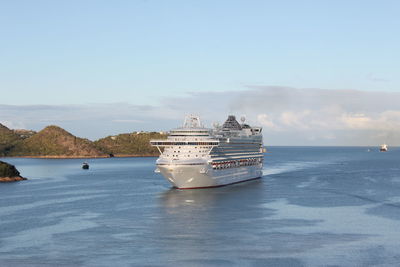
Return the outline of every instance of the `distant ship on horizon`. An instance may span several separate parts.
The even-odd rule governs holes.
[[[230,115],[222,126],[214,125],[214,129],[206,128],[201,124],[199,117],[191,115],[187,116],[182,127],[172,130],[166,140],[151,140],[150,143],[159,149],[160,155],[156,162],[156,168],[155,172],[161,173],[174,187],[181,189],[187,189],[217,187],[246,181],[262,177],[263,159],[263,149],[262,127],[252,127],[244,123],[245,119],[243,117],[241,125],[236,119],[234,115]]]
[[[382,144],[380,148],[380,151],[383,152],[387,152],[388,150],[388,148],[386,144]]]

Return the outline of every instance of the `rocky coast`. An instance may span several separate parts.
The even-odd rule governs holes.
[[[19,172],[15,167],[15,166],[2,161],[0,161],[0,182],[11,182],[16,181],[27,180],[27,179],[21,176]]]

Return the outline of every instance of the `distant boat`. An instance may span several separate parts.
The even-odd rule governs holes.
[[[380,151],[383,152],[387,152],[388,150],[388,148],[386,144],[382,144],[380,148]]]
[[[85,161],[82,165],[82,169],[89,169],[89,164],[86,162]]]

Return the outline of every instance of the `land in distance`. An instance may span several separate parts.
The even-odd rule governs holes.
[[[133,157],[158,156],[158,150],[149,144],[150,139],[164,139],[168,136],[164,133],[152,132],[140,132],[126,133],[113,136],[109,136],[95,141],[94,142],[88,139],[77,137],[57,126],[51,125],[38,132],[27,130],[12,130],[1,124],[0,125],[0,157],[23,157],[46,158],[93,158],[116,157]]]

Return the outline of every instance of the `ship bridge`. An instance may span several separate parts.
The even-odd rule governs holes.
[[[205,128],[178,128],[171,131],[169,136],[174,137],[181,137],[183,136],[188,137],[192,136],[205,137],[210,136],[210,130]]]
[[[211,135],[211,129],[205,128],[200,121],[199,117],[192,115],[186,117],[182,127],[170,131],[168,138],[163,140],[150,140],[150,145],[157,147],[161,155],[160,157],[178,159],[182,159],[199,158],[208,155],[213,148],[219,145],[220,141]],[[162,152],[160,148],[164,149]]]
[[[183,125],[182,126],[182,127],[175,129],[171,131],[169,136],[172,138],[177,137],[190,137],[194,136],[201,137],[206,137],[210,136],[211,129],[205,128],[201,122],[199,117],[194,115],[190,115],[185,118]]]

